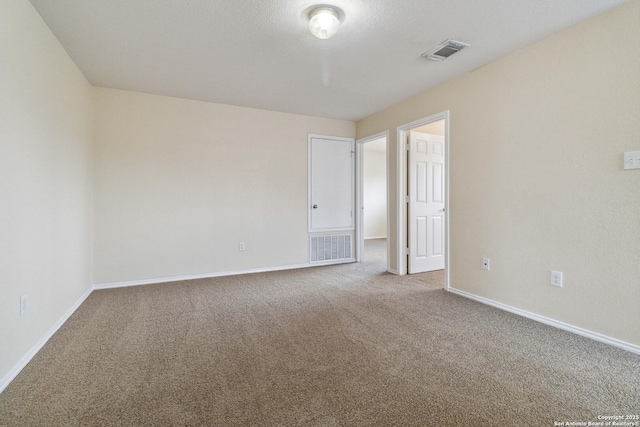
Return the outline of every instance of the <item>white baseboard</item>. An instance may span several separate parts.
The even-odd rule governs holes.
[[[448,291],[455,294],[510,312],[551,326],[610,345],[640,355],[640,346],[623,341],[594,332],[540,315],[523,310],[501,303],[482,297],[453,288],[449,288]]]
[[[311,263],[308,265],[309,267],[335,265],[344,264],[357,262],[355,258],[350,258],[348,259],[338,260],[320,261]]]
[[[165,277],[163,278],[148,279],[132,281],[98,284],[93,286],[94,290],[145,285],[165,283],[180,281],[200,279],[221,277],[248,274],[288,270],[306,268],[320,266],[355,262],[355,259],[348,259],[350,260],[333,261],[283,266],[270,267],[231,271],[218,272],[193,275]]]
[[[15,378],[47,342],[80,306],[87,298],[93,290],[93,288],[89,288],[74,304],[47,332],[7,374],[0,381],[0,394]]]
[[[364,240],[383,239],[385,239],[388,237],[386,236],[378,236],[376,237],[364,237]]]

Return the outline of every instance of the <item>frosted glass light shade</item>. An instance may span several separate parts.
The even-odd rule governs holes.
[[[337,12],[333,9],[328,7],[315,8],[310,14],[309,27],[310,32],[316,37],[320,39],[327,39],[335,35],[339,28],[340,24]]]

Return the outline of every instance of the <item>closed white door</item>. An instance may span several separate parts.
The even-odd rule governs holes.
[[[444,155],[445,151],[443,136],[422,133],[411,131],[409,135],[409,179],[408,186],[409,196],[408,223],[409,245],[408,270],[410,274],[444,269],[445,193],[444,189],[445,167]]]
[[[355,202],[355,148],[353,139],[316,136],[310,135],[309,143],[309,232],[315,232],[353,230],[355,226],[353,211]]]

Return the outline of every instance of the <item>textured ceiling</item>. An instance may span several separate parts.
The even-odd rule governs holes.
[[[90,82],[94,85],[192,99],[293,113],[351,120],[357,120],[450,79],[480,67],[516,50],[625,2],[618,0],[337,0],[332,2],[344,12],[343,24],[337,35],[327,40],[317,40],[307,30],[307,14],[316,3],[312,0],[30,0]],[[421,54],[448,38],[470,43],[470,47],[441,63],[421,59]]]

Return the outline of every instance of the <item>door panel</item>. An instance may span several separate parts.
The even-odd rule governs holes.
[[[420,203],[426,203],[428,199],[427,173],[428,167],[427,163],[421,162],[417,162],[416,165],[417,170],[416,179],[416,184],[415,182],[417,192],[416,197],[416,201]]]
[[[409,132],[409,207],[408,211],[409,257],[408,270],[409,274],[444,269],[444,232],[445,228],[444,203],[444,179],[445,175],[444,148],[444,137],[416,132]]]
[[[346,230],[353,230],[355,225],[353,214],[355,198],[354,143],[353,139],[336,138],[311,136],[309,140],[309,181],[309,232],[316,232]]]
[[[434,216],[432,219],[432,226],[433,240],[432,252],[433,256],[443,256],[443,216]]]
[[[432,201],[435,203],[444,203],[443,195],[444,191],[443,186],[443,165],[434,163],[432,166]]]
[[[428,217],[416,217],[416,232],[418,236],[426,236],[427,232],[427,223]],[[416,257],[423,260],[427,255],[427,240],[423,238],[417,240],[417,244]]]

